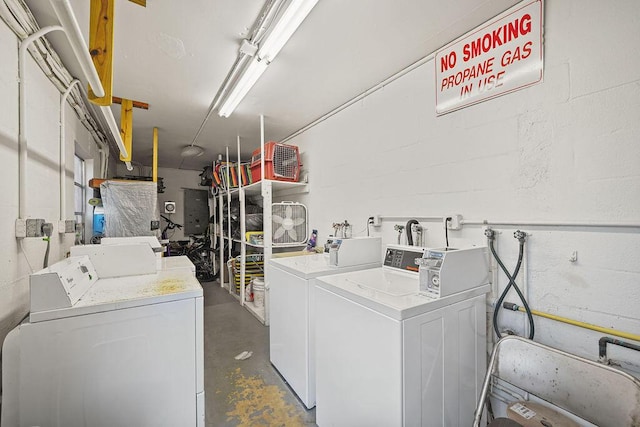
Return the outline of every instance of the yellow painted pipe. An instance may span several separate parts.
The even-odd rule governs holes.
[[[153,131],[153,159],[152,176],[153,182],[157,182],[157,178],[158,158],[158,128],[154,126]]]
[[[531,310],[532,314],[537,316],[546,318],[557,321],[592,330],[619,337],[636,341],[640,341],[640,335],[630,333],[616,330],[578,321],[564,317],[551,314],[535,310]],[[525,307],[517,306],[519,311],[526,312]]]

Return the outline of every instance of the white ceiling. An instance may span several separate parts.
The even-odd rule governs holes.
[[[263,0],[148,0],[146,9],[126,0],[117,0],[115,8],[114,96],[150,103],[149,111],[134,108],[133,161],[147,166],[151,164],[153,127],[159,127],[159,166],[173,168],[200,169],[213,160],[229,146],[231,153],[236,154],[236,136],[241,136],[242,158],[247,158],[260,142],[259,114],[265,114],[265,131],[267,140],[281,140],[314,120],[518,2],[514,0],[320,0],[292,38],[231,116],[225,119],[214,113],[195,143],[205,148],[205,155],[185,160],[180,155],[181,148],[191,143],[209,108],[211,102],[235,60],[240,43],[252,26],[264,4]],[[51,33],[48,37],[73,75],[82,75],[63,35]],[[47,0],[26,0],[40,26],[58,23]],[[89,0],[70,0],[86,40],[89,26]],[[113,104],[114,114],[119,121],[120,105]]]

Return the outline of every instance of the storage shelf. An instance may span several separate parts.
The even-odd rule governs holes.
[[[261,198],[262,211],[264,224],[271,224],[271,208],[274,196],[281,200],[286,196],[304,194],[309,192],[308,182],[294,182],[265,179],[248,185],[227,190],[221,189],[216,196],[218,213],[216,222],[219,226],[217,233],[218,239],[240,244],[240,256],[239,269],[240,275],[246,277],[248,264],[246,260],[253,252],[262,253],[263,259],[266,266],[274,251],[279,252],[305,247],[307,243],[284,244],[278,245],[272,243],[271,239],[265,241],[261,244],[246,242],[246,203],[251,199]],[[224,236],[228,229],[224,224],[223,219],[225,215],[225,204],[232,200],[240,200],[240,223],[241,239],[236,239]],[[244,302],[242,298],[235,294],[234,282],[234,276],[230,275],[231,284],[225,284],[226,289],[239,300],[240,304],[245,306],[249,312],[265,326],[269,326],[267,299],[264,306],[258,307],[252,302]],[[224,260],[230,257],[233,249],[238,249],[238,246],[220,244],[219,249],[220,271],[227,269]],[[264,144],[264,117],[261,115],[261,146]],[[237,149],[237,161],[241,163],[240,142],[238,138]],[[265,282],[268,283],[268,269],[264,268],[263,272]],[[228,147],[226,153],[226,162],[231,162]],[[271,237],[272,229],[267,226],[265,232]],[[261,154],[264,157],[264,151],[261,147]]]
[[[308,192],[308,185],[304,182],[293,182],[273,180],[265,180],[264,183],[271,183],[272,191],[279,194],[283,193],[288,194],[298,194]],[[259,181],[242,187],[246,195],[254,196],[255,195],[261,195],[262,187],[262,181]],[[227,192],[233,196],[239,193],[239,188],[233,188]],[[225,192],[221,194],[228,194]]]

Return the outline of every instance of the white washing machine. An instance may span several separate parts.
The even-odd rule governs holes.
[[[154,255],[144,257],[141,252],[140,262],[142,274],[132,274],[131,265],[123,265],[113,262],[108,272],[98,273],[88,255],[70,257],[30,276],[31,312],[26,320],[9,333],[3,345],[3,377],[2,426],[53,426],[57,427],[134,425],[139,426],[204,426],[203,343],[203,295],[201,287],[187,262],[183,268],[171,268],[145,273],[158,265]],[[142,248],[138,245],[138,249],[120,247],[126,254]]]
[[[269,264],[270,332],[270,361],[285,379],[307,408],[315,407],[315,304],[314,300],[316,279],[327,275],[380,267],[381,240],[378,236],[347,239],[332,239],[331,254],[320,254],[272,259]]]
[[[457,292],[438,298],[420,293],[418,268],[414,261],[424,255],[414,248],[391,245],[387,248],[382,268],[341,274],[319,278],[316,283],[316,385],[317,397],[316,418],[318,426],[385,426],[429,426],[466,427],[473,423],[473,414],[485,371],[486,327],[485,295],[489,290],[487,248],[476,248],[475,274],[466,274],[465,279],[471,277],[464,286],[456,286]],[[447,274],[438,285],[445,288],[458,280],[448,267]],[[459,269],[468,270],[464,264]]]

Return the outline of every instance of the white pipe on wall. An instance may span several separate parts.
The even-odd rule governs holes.
[[[68,40],[77,59],[94,93],[98,97],[103,97],[105,92],[90,55],[89,50],[85,43],[77,21],[68,0],[49,0],[52,7],[64,29]],[[112,112],[110,106],[101,106],[100,109],[105,119],[123,157],[128,157],[128,153],[121,138],[120,131],[116,123]],[[131,171],[133,168],[130,162],[125,162],[127,170]]]
[[[586,221],[582,222],[576,221],[568,221],[564,222],[556,221],[531,221],[527,220],[519,221],[502,221],[480,220],[469,220],[463,219],[459,222],[463,225],[483,225],[504,226],[523,227],[521,226],[542,227],[573,227],[596,228],[640,228],[640,223],[620,222],[592,222]]]
[[[21,42],[18,54],[18,89],[19,105],[18,109],[19,121],[18,125],[19,167],[19,205],[18,218],[24,219],[26,214],[27,189],[27,174],[28,144],[26,134],[26,109],[25,86],[25,55],[30,44],[35,40],[45,35],[50,32],[64,29],[60,26],[47,26],[30,35]]]
[[[442,221],[448,216],[410,216],[404,215],[406,216],[379,216],[380,220],[385,220],[406,221],[410,219],[413,219],[425,221]]]
[[[85,43],[79,26],[68,0],[50,0],[50,3],[67,36],[70,45],[94,93],[98,97],[103,97],[105,94],[100,78],[93,64],[93,61],[89,53],[89,50]]]
[[[61,96],[60,105],[60,182],[60,222],[66,221],[66,187],[65,183],[66,173],[66,148],[65,125],[65,113],[67,100],[74,86],[80,83],[79,79],[74,79],[65,91]],[[64,228],[58,230],[64,234]]]
[[[124,157],[128,157],[128,153],[125,147],[121,137],[120,130],[116,122],[112,111],[110,106],[100,106],[100,109],[103,114],[108,125],[109,129],[113,136],[120,151],[120,154]],[[125,162],[128,171],[134,170],[130,162]]]

